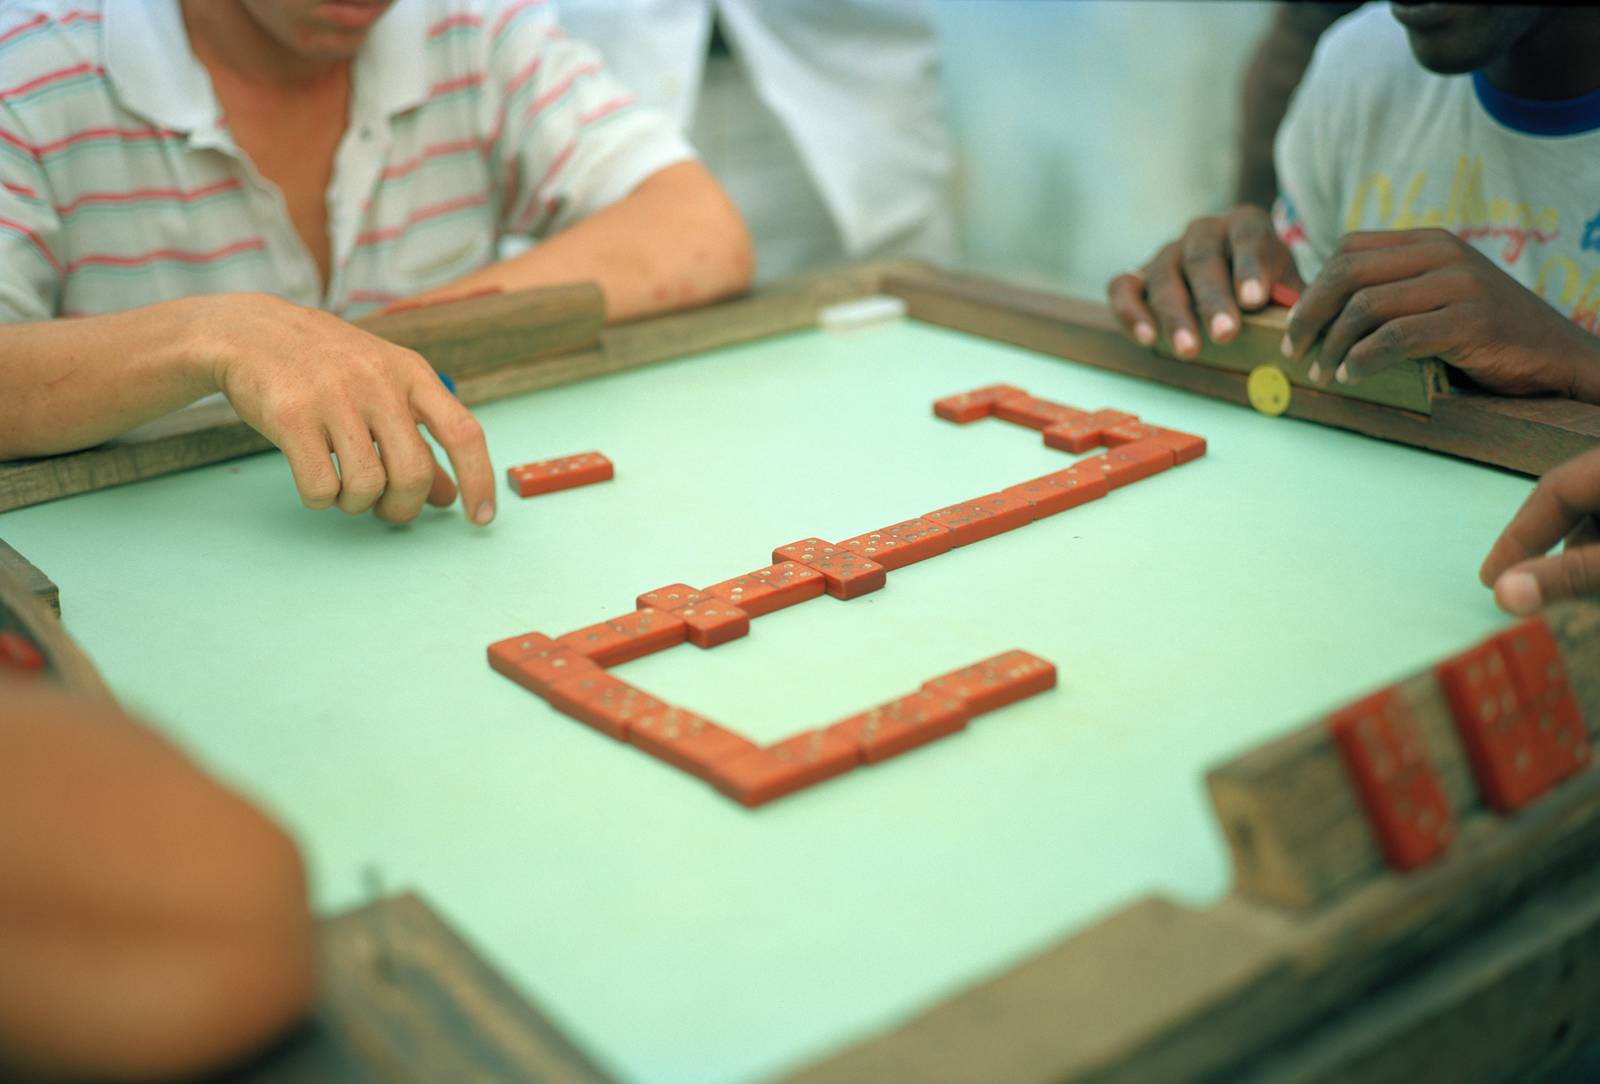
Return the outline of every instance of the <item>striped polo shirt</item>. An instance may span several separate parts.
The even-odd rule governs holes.
[[[400,0],[377,22],[353,64],[350,122],[337,153],[328,202],[332,270],[325,288],[276,187],[264,179],[232,140],[207,74],[190,49],[177,0],[0,0],[0,321],[101,314],[186,296],[227,291],[262,291],[352,317],[488,266],[504,236],[544,237],[622,198],[650,175],[693,154],[665,118],[634,104],[593,50],[562,35],[549,4],[536,0]]]

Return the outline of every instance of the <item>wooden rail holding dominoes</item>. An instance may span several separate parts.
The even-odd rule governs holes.
[[[41,601],[59,618],[61,613],[59,588],[45,573],[0,539],[0,576],[8,577]]]
[[[905,268],[885,274],[882,290],[905,300],[913,318],[1074,361],[1148,379],[1239,404],[1248,404],[1245,373],[1233,349],[1209,346],[1197,362],[1176,361],[1133,343],[1122,331],[1106,304],[928,268]],[[1295,386],[1287,415],[1535,475],[1600,443],[1600,407],[1564,399],[1512,399],[1457,390],[1431,398],[1431,414],[1353,397],[1353,392],[1370,393],[1359,384],[1352,388]],[[1269,335],[1250,334],[1243,348],[1269,351],[1259,362],[1283,362]]]
[[[1382,872],[1385,857],[1363,814],[1360,794],[1342,764],[1334,736],[1320,721],[1298,729],[1212,771],[1206,777],[1212,801],[1232,852],[1236,890],[1251,899],[1296,908],[1318,908]],[[1395,691],[1412,717],[1448,805],[1458,820],[1488,807],[1444,685],[1432,669],[1396,684]],[[1552,606],[1544,619],[1560,649],[1576,707],[1587,724],[1586,741],[1600,735],[1600,607],[1579,603]]]
[[[100,699],[109,699],[110,695],[90,659],[65,632],[57,615],[40,595],[35,581],[18,578],[14,569],[0,568],[0,637],[15,637],[27,659],[21,669],[25,678],[43,677],[85,695]],[[7,668],[6,660],[0,658],[0,671]]]
[[[906,301],[913,318],[1242,404],[1248,403],[1242,367],[1251,360],[1282,361],[1271,341],[1273,315],[1252,316],[1241,342],[1229,348],[1208,347],[1201,363],[1173,361],[1126,339],[1105,305],[899,261],[798,278],[744,298],[604,329],[587,337],[599,312],[577,292],[561,295],[582,312],[537,304],[519,307],[526,293],[491,295],[368,319],[363,326],[417,348],[457,378],[458,393],[465,403],[480,403],[811,326],[822,307],[884,291]],[[1397,377],[1376,378],[1348,388],[1296,386],[1289,415],[1533,474],[1600,444],[1600,408],[1564,399],[1519,400],[1457,391],[1439,395],[1437,369],[1415,369],[1431,414],[1361,397],[1374,395],[1404,403],[1386,390]],[[199,414],[146,430],[142,438],[39,460],[0,463],[0,512],[266,451],[271,444],[240,421]],[[1304,379],[1295,366],[1288,366],[1291,380]]]
[[[215,1078],[214,1084],[432,1084],[467,1080],[480,1084],[611,1084],[612,1079],[501,977],[420,898],[410,893],[381,899],[319,923],[319,990],[314,1014],[304,1027],[252,1062]]]
[[[1368,844],[1366,873],[1319,881],[1343,885],[1318,907],[1289,910],[1236,893],[1211,908],[1196,910],[1148,897],[896,1027],[783,1078],[790,1084],[857,1084],[899,1078],[941,1084],[996,1078],[1019,1084],[1174,1084],[1204,1081],[1362,1080],[1363,1084],[1412,1084],[1426,1065],[1427,1078],[1468,1082],[1526,1079],[1518,1073],[1555,1063],[1600,1032],[1600,774],[1592,765],[1551,786],[1513,815],[1461,810],[1448,849],[1407,874],[1387,870],[1376,842]],[[1255,753],[1218,770],[1280,795],[1299,787],[1346,791],[1343,820],[1336,826],[1320,813],[1325,831],[1345,840],[1370,829],[1321,719],[1254,761]],[[1551,606],[1545,613],[1590,731],[1600,710],[1600,602]],[[1398,686],[1408,698],[1423,693],[1410,679]],[[1305,767],[1319,758],[1326,772]]]

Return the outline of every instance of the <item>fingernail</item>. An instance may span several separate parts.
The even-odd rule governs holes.
[[[1153,326],[1147,323],[1137,323],[1134,328],[1134,334],[1136,339],[1140,344],[1148,346],[1154,343],[1156,339],[1156,332]]]
[[[1309,366],[1308,374],[1311,380],[1320,383],[1322,379],[1322,372],[1318,363],[1314,362]]]
[[[1283,356],[1290,359],[1294,356],[1293,345],[1288,335],[1286,333],[1280,342],[1280,351]]]
[[[1230,314],[1224,313],[1218,313],[1213,316],[1210,322],[1211,336],[1215,339],[1219,339],[1233,332],[1236,327],[1236,322]]]
[[[1198,342],[1194,333],[1186,329],[1181,329],[1173,334],[1174,351],[1180,355],[1194,354],[1198,349]]]
[[[1265,302],[1266,292],[1263,282],[1258,279],[1252,278],[1244,281],[1239,288],[1239,298],[1242,303],[1249,306],[1257,306]]]
[[[1501,576],[1496,586],[1495,593],[1502,607],[1517,615],[1528,614],[1538,610],[1542,604],[1541,593],[1538,582],[1531,573],[1523,571],[1509,571]]]
[[[1341,363],[1335,371],[1335,380],[1341,384],[1345,384],[1349,382],[1349,373],[1345,363]]]
[[[473,521],[478,525],[483,526],[487,525],[493,520],[495,513],[495,508],[492,502],[486,501],[479,505],[473,517]]]

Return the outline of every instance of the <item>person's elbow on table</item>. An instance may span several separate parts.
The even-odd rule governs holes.
[[[662,186],[664,198],[680,201],[685,229],[692,237],[684,244],[691,271],[698,271],[697,265],[705,269],[700,300],[715,300],[744,292],[753,282],[756,265],[755,247],[745,220],[723,188],[704,167],[697,163],[684,163],[661,171],[644,183]]]
[[[0,1078],[29,1080],[150,1080],[193,1077],[250,1054],[301,1019],[310,1004],[314,980],[312,926],[301,859],[290,837],[246,801],[216,783],[165,742],[112,709],[52,691],[0,682],[0,779],[9,798],[0,822],[0,1015]]]

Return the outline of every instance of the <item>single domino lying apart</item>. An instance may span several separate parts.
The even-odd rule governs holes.
[[[526,464],[509,468],[507,474],[510,483],[520,496],[525,497],[544,494],[609,480],[615,476],[612,462],[600,452],[587,452],[580,454]]]

